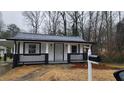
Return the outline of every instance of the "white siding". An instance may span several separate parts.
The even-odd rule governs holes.
[[[80,44],[80,53],[83,53],[83,46],[84,45]]]
[[[80,62],[78,61],[83,62],[83,55],[71,55],[71,62]]]
[[[45,43],[41,43],[41,53],[45,53],[46,51],[46,44]]]
[[[64,60],[67,60],[67,55],[68,51],[67,53],[68,49],[68,45],[66,44],[64,44]]]
[[[54,44],[53,43],[49,43],[49,61],[54,61]]]
[[[44,55],[34,55],[36,56],[32,55],[33,56],[26,55],[28,56],[24,55],[20,55],[20,61],[24,62],[28,62],[35,61],[33,62],[38,61],[44,61],[45,57]]]
[[[38,54],[39,53],[39,49],[40,45],[38,44],[36,44],[36,53]]]
[[[28,54],[29,52],[29,43],[25,43],[25,53]]]

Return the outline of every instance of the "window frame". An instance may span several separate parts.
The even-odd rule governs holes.
[[[36,54],[36,52],[37,44],[28,44],[28,54]],[[34,48],[34,49],[33,50],[33,48]]]
[[[38,43],[34,42],[23,42],[23,54],[37,54],[41,54],[41,43],[36,42]],[[30,43],[32,46],[33,44],[36,45],[36,49],[37,49],[37,43],[39,47],[39,49],[38,47],[39,53],[36,53],[36,51],[35,49],[35,53],[29,53],[29,47]],[[28,44],[28,53],[26,53],[25,48],[26,48],[25,45]]]
[[[78,49],[77,45],[71,45],[71,53],[77,53]],[[75,49],[72,48],[76,47],[75,48]],[[74,49],[75,51],[76,52],[73,51]]]

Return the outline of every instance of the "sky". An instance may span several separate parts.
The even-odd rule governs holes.
[[[4,24],[8,25],[9,24],[16,24],[19,28],[27,31],[28,29],[28,27],[22,14],[22,11],[2,11],[2,18],[4,22]]]

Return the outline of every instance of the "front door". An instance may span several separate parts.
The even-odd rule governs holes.
[[[63,61],[63,44],[59,43],[56,43],[55,46],[54,50],[55,48],[55,55],[54,53],[55,57],[55,61],[57,62],[58,61]]]

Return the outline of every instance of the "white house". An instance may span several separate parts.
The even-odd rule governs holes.
[[[84,62],[82,61],[87,60],[87,52],[88,48],[90,48],[93,43],[94,42],[89,42],[85,41],[81,38],[80,37],[68,36],[63,36],[51,35],[41,34],[23,33],[18,33],[16,36],[6,40],[10,40],[14,41],[14,63],[13,61],[14,66],[17,66],[19,64],[28,64],[51,63],[62,63],[79,62]]]
[[[10,54],[11,53],[12,55],[13,51],[13,42],[11,41],[9,41],[5,39],[0,39],[0,56],[4,58],[4,61],[6,61],[7,57],[7,49],[8,47],[11,48]]]

